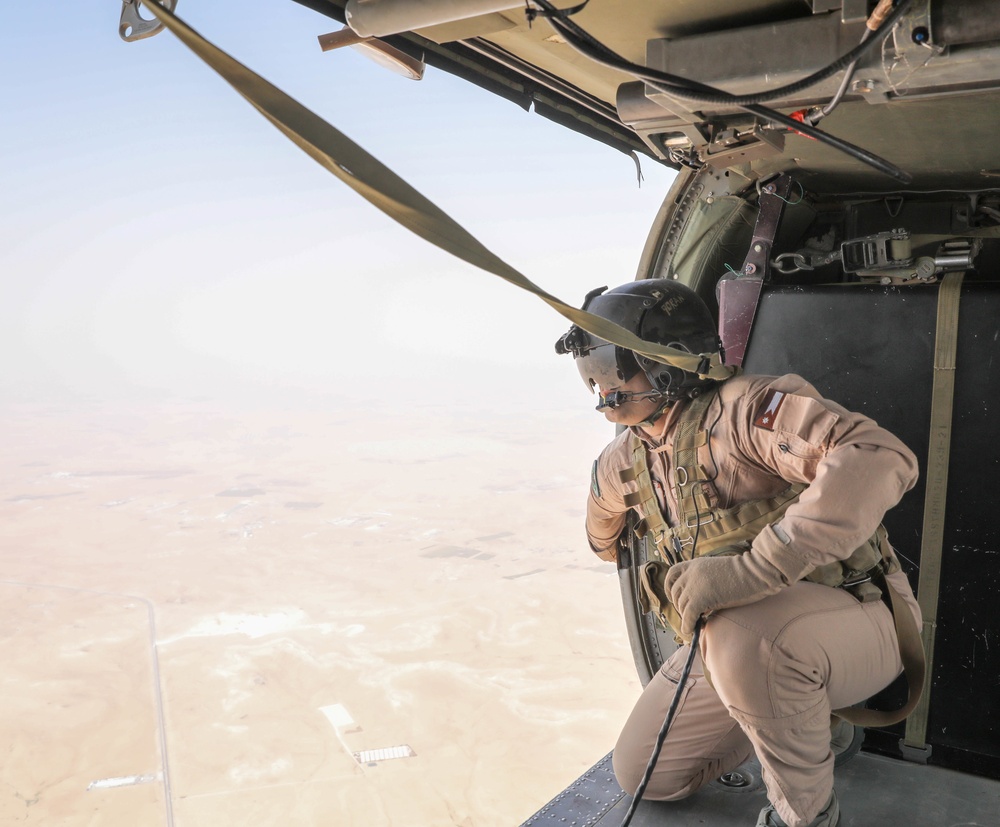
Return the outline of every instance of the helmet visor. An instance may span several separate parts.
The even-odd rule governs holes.
[[[591,337],[592,346],[575,359],[576,366],[587,387],[593,392],[596,387],[613,388],[630,379],[638,372],[638,367],[631,353],[601,339]]]

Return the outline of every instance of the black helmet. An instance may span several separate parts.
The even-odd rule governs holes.
[[[712,354],[720,352],[721,346],[712,314],[699,296],[687,286],[671,279],[648,279],[631,282],[606,292],[607,288],[600,288],[588,294],[582,309],[618,324],[644,341],[667,346],[693,354]],[[639,370],[643,371],[656,391],[671,400],[696,396],[718,382],[680,368],[658,362],[603,340],[574,325],[556,344],[556,353],[573,353],[579,372],[591,390],[600,385],[606,387],[630,380]]]

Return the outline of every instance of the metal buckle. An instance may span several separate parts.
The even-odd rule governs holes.
[[[146,18],[141,15],[138,8],[140,0],[123,0],[122,8],[119,26],[119,35],[124,41],[131,42],[150,37],[156,34],[165,27],[159,20]],[[168,11],[173,12],[178,0],[160,0],[160,4],[165,7]]]
[[[872,575],[870,571],[856,576],[854,579],[845,579],[840,587],[843,588],[848,588],[872,581]]]
[[[686,519],[685,523],[688,528],[705,525],[714,521],[715,517],[711,512],[705,515],[699,514],[695,517],[696,521],[692,523],[691,519]],[[706,519],[702,520],[702,516],[706,517]]]

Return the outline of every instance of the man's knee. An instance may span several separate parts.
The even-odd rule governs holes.
[[[685,798],[694,793],[702,784],[699,780],[701,774],[696,772],[671,772],[661,767],[655,770],[644,793],[643,797],[650,800],[665,801],[673,801]],[[634,795],[647,768],[649,756],[642,760],[627,757],[616,749],[612,757],[612,763],[617,782],[626,793]]]
[[[706,673],[718,692],[720,684],[728,684],[754,678],[759,673],[766,671],[770,658],[771,643],[749,625],[731,621],[724,612],[710,617],[703,634],[702,651]]]
[[[731,613],[727,610],[711,618],[705,629],[703,652],[706,669],[720,698],[734,718],[743,725],[760,726],[766,721],[782,720],[782,726],[800,725],[815,715],[822,717],[821,703],[825,701],[824,672],[816,663],[820,660],[811,653],[796,652],[802,659],[793,656],[787,643],[789,637],[797,635],[791,622],[781,632],[777,643],[771,634],[762,632],[749,612]]]

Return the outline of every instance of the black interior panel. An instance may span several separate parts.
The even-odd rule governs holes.
[[[942,575],[928,736],[932,763],[1000,778],[1000,523],[995,481],[1000,465],[1000,351],[998,319],[1000,283],[965,283],[960,304],[954,415],[948,483]],[[900,287],[846,285],[771,288],[762,297],[744,365],[747,372],[769,374],[798,373],[813,383],[821,393],[851,409],[862,411],[901,438],[917,454],[922,472],[926,469],[938,290],[936,286]],[[924,484],[923,477],[884,521],[915,591],[918,583]],[[893,753],[904,728],[901,724],[890,732],[871,731],[865,748]],[[899,706],[903,689],[896,684],[872,702],[873,706]]]

